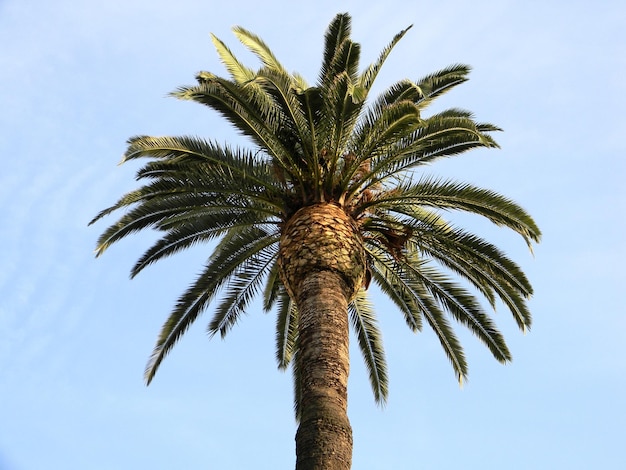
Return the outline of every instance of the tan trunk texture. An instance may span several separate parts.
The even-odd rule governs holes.
[[[280,251],[281,273],[283,280],[293,299],[300,282],[314,271],[333,271],[343,277],[349,290],[348,297],[351,298],[361,286],[365,268],[365,260],[362,241],[358,228],[352,218],[340,207],[330,202],[301,208],[287,223],[280,242]]]
[[[349,340],[348,303],[362,283],[365,265],[362,241],[353,220],[338,206],[331,204],[320,204],[301,209],[290,220],[284,230],[280,250],[281,276],[299,310],[298,337],[298,365],[300,372],[300,423],[296,436],[296,470],[347,470],[351,468],[352,448],[352,432],[347,413],[347,386],[349,370]]]

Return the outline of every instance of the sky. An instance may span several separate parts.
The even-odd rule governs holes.
[[[202,267],[211,247],[201,246],[155,265],[130,282],[128,271],[154,238],[150,232],[129,238],[95,260],[95,240],[114,217],[88,228],[90,218],[135,186],[133,164],[117,165],[132,135],[194,135],[247,146],[214,111],[166,96],[178,86],[192,83],[200,69],[226,75],[209,39],[214,32],[250,65],[257,62],[239,46],[230,28],[239,24],[263,37],[287,69],[300,72],[312,83],[317,77],[326,26],[339,11],[352,13],[354,39],[362,44],[362,65],[372,62],[397,31],[415,25],[394,50],[377,80],[375,93],[402,78],[416,79],[457,62],[473,66],[471,80],[447,95],[437,106],[469,108],[479,120],[500,125],[499,150],[477,151],[431,165],[427,174],[466,181],[504,193],[529,210],[544,233],[532,256],[520,238],[471,218],[452,218],[489,238],[519,263],[535,287],[532,330],[524,336],[502,306],[493,314],[515,358],[506,367],[494,361],[481,343],[458,326],[470,366],[469,381],[461,390],[433,332],[411,333],[389,302],[374,292],[389,365],[390,397],[384,409],[375,404],[358,350],[352,350],[348,413],[354,430],[353,469],[445,469],[573,470],[626,468],[624,437],[626,430],[626,314],[623,301],[626,214],[626,112],[626,4],[621,1],[494,0],[384,1],[253,2],[134,0],[0,0],[0,409],[0,470],[249,469],[293,468],[295,460],[291,376],[275,368],[273,316],[253,308],[224,340],[206,338],[209,310],[175,347],[148,388],[143,383],[143,370],[160,328],[176,299]]]

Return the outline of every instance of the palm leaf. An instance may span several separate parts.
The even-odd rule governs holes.
[[[422,320],[421,313],[419,309],[419,302],[416,298],[407,279],[401,274],[400,267],[395,259],[392,258],[386,251],[371,240],[364,246],[371,260],[371,267],[372,277],[383,293],[387,295],[403,314],[407,326],[414,332],[422,331]]]
[[[462,83],[468,80],[468,76],[471,70],[470,66],[462,64],[454,64],[432,74],[430,74],[417,81],[417,85],[423,93],[423,97],[417,102],[422,109],[428,106],[435,99]]]
[[[276,320],[276,357],[279,369],[284,370],[289,366],[295,353],[296,343],[298,334],[297,332],[298,312],[296,307],[289,297],[286,291],[282,290],[279,299],[278,312]]]
[[[245,260],[234,272],[219,305],[207,330],[211,336],[219,331],[220,335],[224,338],[246,308],[259,291],[262,283],[276,261],[277,253],[277,238],[266,237],[265,239],[260,239],[258,244],[250,248],[256,252],[252,255],[246,254]]]
[[[443,275],[432,268],[426,266],[424,260],[416,263],[409,264],[411,270],[437,302],[458,321],[469,328],[489,349],[497,360],[503,363],[511,360],[511,355],[504,339],[491,320],[477,301],[476,298],[456,283],[452,282]]]
[[[266,248],[272,242],[261,229],[245,231],[229,232],[229,236],[225,236],[215,250],[204,270],[197,279],[178,300],[174,309],[163,326],[155,347],[147,365],[145,374],[146,382],[150,383],[163,359],[184,333],[204,310],[218,291],[233,275],[242,264],[261,249]]]
[[[358,83],[360,87],[369,92],[379,72],[387,58],[395,46],[412,26],[410,26],[396,34],[390,43],[383,49],[378,58],[377,61],[370,65],[361,75]]]
[[[254,78],[254,72],[240,63],[227,46],[219,39],[215,35],[211,34],[211,39],[222,61],[231,75],[234,81],[240,84],[246,83]]]
[[[282,289],[282,282],[280,279],[278,263],[275,263],[268,274],[267,280],[263,294],[263,310],[266,314],[273,309],[276,302],[280,297]]]
[[[135,276],[146,267],[161,259],[172,255],[199,243],[208,241],[220,236],[228,230],[249,228],[259,221],[257,215],[241,214],[241,211],[232,211],[222,210],[209,214],[204,214],[198,217],[190,223],[173,229],[164,237],[160,239],[140,257],[131,272],[131,278]]]
[[[410,202],[416,205],[446,210],[459,210],[483,216],[498,226],[504,226],[513,230],[522,236],[530,248],[532,243],[540,240],[541,232],[532,218],[523,208],[511,200],[493,191],[482,189],[470,184],[424,178],[416,183],[404,186],[398,186],[396,191],[388,192],[382,196],[363,204],[359,207],[358,212],[371,210],[375,207],[379,209],[393,208],[398,201]]]
[[[421,285],[415,285],[416,295],[422,300],[423,315],[438,338],[441,345],[453,368],[460,385],[467,380],[468,368],[463,349],[454,332],[441,309],[437,306],[432,298]]]
[[[243,86],[215,77],[207,80],[196,86],[179,88],[174,94],[177,98],[195,101],[205,105],[221,113],[236,128],[245,135],[251,138],[256,144],[279,162],[283,168],[289,169],[291,177],[296,181],[303,182],[303,176],[300,168],[293,159],[290,150],[280,138],[279,132],[282,116],[280,109],[256,86]]]
[[[284,73],[287,73],[284,68],[264,41],[258,36],[242,27],[238,26],[233,28],[233,32],[243,45],[245,46],[259,58],[265,66],[272,70]]]
[[[321,87],[331,82],[338,73],[335,67],[338,61],[335,58],[342,44],[349,40],[351,33],[351,19],[349,15],[345,13],[336,15],[328,27],[325,35],[323,61],[321,66],[321,70],[319,79],[319,83]]]
[[[361,352],[364,359],[369,376],[370,382],[375,399],[378,403],[385,404],[388,394],[388,385],[387,368],[382,341],[382,337],[377,325],[375,314],[372,305],[367,297],[367,292],[361,288],[355,298],[349,305],[349,313],[351,322],[356,335]]]

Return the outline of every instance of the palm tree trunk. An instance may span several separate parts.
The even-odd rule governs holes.
[[[298,359],[301,412],[300,423],[296,436],[296,470],[347,470],[351,468],[352,448],[352,431],[347,414],[347,385],[349,370],[349,332],[345,281],[338,274],[331,272],[316,272],[307,277],[300,286],[297,298],[299,313],[299,350]]]
[[[327,203],[304,207],[292,216],[284,228],[279,251],[280,274],[291,298],[296,304],[299,311],[297,360],[300,422],[296,437],[297,470],[348,470],[351,466],[352,444],[352,431],[347,415],[347,385],[349,369],[349,342],[348,303],[361,287],[365,269],[365,256],[359,231],[353,219],[338,205]]]

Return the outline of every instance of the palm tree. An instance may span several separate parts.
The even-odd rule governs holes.
[[[368,298],[368,286],[373,283],[394,302],[411,330],[420,331],[424,319],[436,334],[460,382],[467,376],[467,362],[449,321],[453,319],[469,328],[489,349],[497,361],[505,363],[512,358],[504,340],[477,297],[484,297],[491,306],[503,301],[523,331],[530,326],[531,318],[526,302],[533,289],[521,269],[493,244],[445,220],[444,212],[461,211],[478,214],[521,235],[529,247],[541,237],[537,225],[521,207],[501,195],[469,184],[425,176],[419,170],[436,159],[458,155],[476,147],[498,147],[490,134],[499,128],[475,121],[469,111],[450,109],[427,116],[422,115],[433,100],[467,80],[470,67],[456,64],[416,81],[400,80],[367,106],[368,93],[385,59],[409,28],[397,34],[372,65],[359,72],[359,44],[350,40],[351,20],[347,14],[337,15],[327,29],[320,75],[315,86],[308,85],[303,77],[287,72],[261,38],[238,26],[234,35],[263,63],[257,71],[243,65],[220,39],[211,38],[231,78],[200,72],[195,85],[177,89],[173,96],[197,102],[216,110],[253,143],[249,150],[191,137],[131,137],[123,160],[149,159],[136,175],[143,185],[97,215],[92,223],[121,208],[129,209],[98,239],[97,256],[128,234],[150,227],[164,234],[133,266],[132,277],[158,260],[202,242],[216,242],[202,272],[179,299],[161,332],[144,374],[149,384],[165,356],[209,304],[217,303],[207,331],[224,337],[260,292],[265,311],[276,310],[276,339],[278,367],[293,369],[296,413],[299,424],[296,437],[297,469],[347,469],[351,467],[352,433],[347,415],[348,343],[351,324],[367,367],[375,399],[382,404],[387,398],[388,382],[384,353],[373,307]]]

